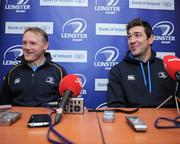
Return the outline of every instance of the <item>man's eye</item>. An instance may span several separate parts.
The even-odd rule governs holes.
[[[37,44],[33,42],[29,43],[32,45],[36,45]]]
[[[26,42],[22,42],[23,46],[24,45],[28,44]]]
[[[143,35],[139,34],[134,35],[137,37],[141,37]]]
[[[128,35],[128,39],[129,39],[133,36],[130,35]]]

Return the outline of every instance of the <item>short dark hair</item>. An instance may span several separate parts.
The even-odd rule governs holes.
[[[127,33],[128,33],[130,29],[136,26],[143,26],[145,30],[145,32],[147,36],[147,38],[151,38],[150,37],[153,33],[152,27],[151,26],[148,22],[143,20],[139,18],[136,18],[134,19],[129,22],[128,23],[126,27]]]
[[[30,27],[28,28],[24,31],[23,36],[26,32],[30,31],[34,33],[38,33],[42,35],[43,39],[42,38],[43,42],[48,42],[48,36],[46,32],[42,29],[38,27]]]

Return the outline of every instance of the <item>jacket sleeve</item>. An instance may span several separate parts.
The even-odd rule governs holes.
[[[8,81],[8,74],[3,81],[3,82],[0,93],[0,103],[1,105],[12,104],[12,98],[11,100],[12,94],[12,93],[9,86]]]
[[[122,76],[120,70],[117,65],[114,68],[113,66],[109,73],[108,78],[109,82],[107,88],[107,106],[110,107],[128,107],[126,101],[124,90],[122,83]]]

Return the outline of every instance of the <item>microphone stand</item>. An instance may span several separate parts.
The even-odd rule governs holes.
[[[180,89],[179,85],[180,81],[180,71],[175,74],[177,81],[176,82],[176,86],[174,94],[174,96],[172,94],[170,97],[169,97],[156,108],[157,109],[159,109],[161,107],[168,101],[172,98],[174,97],[175,99],[176,106],[177,112],[178,113],[180,113],[179,105],[178,102],[180,102],[180,98],[178,97],[179,93],[179,89]]]

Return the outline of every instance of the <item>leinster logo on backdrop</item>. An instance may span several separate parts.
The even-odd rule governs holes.
[[[30,10],[30,5],[28,4],[29,2],[29,0],[6,0],[5,9],[8,10],[15,10],[17,14],[18,13],[24,13],[28,10]]]
[[[86,29],[87,25],[87,23],[84,19],[80,18],[74,18],[72,19],[71,19],[65,22],[62,28],[61,38],[68,39],[72,39],[72,41],[82,41],[83,39],[87,39],[87,35],[88,34],[84,33]]]
[[[105,70],[110,70],[111,67],[118,63],[116,60],[118,59],[119,55],[119,51],[116,47],[110,46],[106,46],[108,47],[104,47],[97,51],[95,55],[95,59],[94,66],[97,67],[105,67]]]
[[[19,5],[23,5],[24,3],[24,5],[28,3],[29,0],[16,0],[16,4]],[[6,4],[8,4],[14,0],[6,0]]]
[[[96,0],[95,3],[95,11],[99,11],[100,12],[101,11],[106,13],[104,14],[115,14],[115,13],[120,11],[119,2],[119,0]]]
[[[173,41],[175,41],[175,36],[172,36],[172,35],[174,31],[174,26],[172,22],[168,21],[162,21],[157,23],[153,26],[152,30],[153,29],[155,36],[155,40],[159,41],[163,44],[169,44]]]
[[[80,94],[83,95],[81,94],[87,95],[87,90],[85,89],[84,88],[86,84],[86,77],[82,74],[74,74],[80,77],[82,84],[82,89]]]
[[[17,57],[22,56],[23,52],[22,49],[22,45],[15,45],[10,47],[4,52],[4,56],[3,65],[15,65],[19,63],[21,62],[19,61],[17,61],[16,58],[19,58]]]

